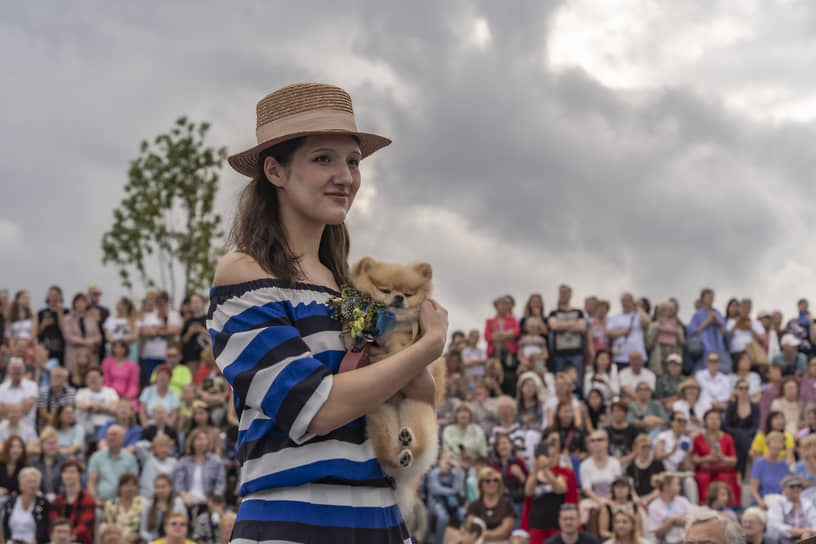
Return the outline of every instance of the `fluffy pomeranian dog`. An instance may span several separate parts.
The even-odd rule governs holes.
[[[397,394],[388,401],[367,415],[367,432],[383,471],[395,479],[397,503],[404,517],[412,510],[421,477],[435,462],[438,452],[438,427],[435,407]],[[417,340],[419,312],[422,302],[431,295],[432,268],[428,263],[420,263],[410,266],[381,262],[366,256],[352,268],[351,279],[356,288],[386,305],[396,318],[397,325],[382,337],[374,340],[387,351],[381,358],[405,348]],[[444,402],[446,369],[444,357],[432,363],[431,372],[436,384],[436,406]]]

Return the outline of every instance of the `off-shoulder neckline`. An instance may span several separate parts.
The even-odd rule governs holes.
[[[212,286],[210,292],[210,297],[226,297],[239,295],[251,290],[268,287],[275,287],[288,289],[307,290],[331,294],[340,296],[340,292],[332,288],[326,286],[301,282],[290,282],[275,278],[258,278],[258,279],[237,283]]]

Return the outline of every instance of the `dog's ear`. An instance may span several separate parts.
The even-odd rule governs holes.
[[[432,269],[430,263],[418,263],[413,266],[414,270],[418,272],[421,276],[427,279],[432,279]]]
[[[353,266],[351,273],[352,277],[358,277],[363,274],[368,272],[375,264],[375,260],[370,257],[365,257]]]

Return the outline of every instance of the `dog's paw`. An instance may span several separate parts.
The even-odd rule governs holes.
[[[403,468],[409,468],[413,464],[414,458],[412,452],[406,449],[400,452],[398,462],[399,460],[399,466]]]
[[[414,435],[412,431],[407,427],[403,427],[400,431],[398,435],[398,439],[401,447],[406,448],[410,446],[414,441]]]

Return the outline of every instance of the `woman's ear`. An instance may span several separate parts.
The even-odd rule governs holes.
[[[269,156],[264,159],[263,170],[266,177],[273,185],[279,188],[283,187],[285,176],[284,166],[277,161],[274,157]]]

